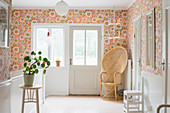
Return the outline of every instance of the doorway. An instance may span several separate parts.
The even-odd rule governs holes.
[[[63,95],[76,94],[99,95],[99,74],[101,70],[100,61],[101,63],[101,56],[103,55],[104,41],[102,37],[104,29],[104,25],[84,25],[78,24],[80,25],[74,24],[41,24],[32,24],[32,50],[36,50],[45,49],[43,53],[50,59],[51,59],[51,66],[48,70],[46,74],[44,85],[44,89],[43,94],[45,91],[44,98],[50,95]],[[55,61],[59,57],[61,61],[61,66],[56,68]],[[48,46],[45,48],[39,46],[43,46],[46,44]],[[50,33],[50,37],[47,37],[48,32]],[[46,43],[41,45],[41,42]],[[53,56],[56,55],[58,56]]]
[[[133,32],[134,30],[134,35],[133,44],[134,42],[133,47],[134,45],[133,49],[134,47],[133,53],[134,57],[133,55],[133,69],[132,84],[132,89],[135,90],[140,90],[141,86],[141,82],[140,84],[141,78],[141,15],[140,15],[135,19],[134,19],[133,23],[134,21]]]
[[[70,26],[70,92],[68,93],[73,94],[77,94],[98,95],[99,93],[99,75],[101,68],[100,63],[101,59],[100,55],[101,55],[101,48],[100,44],[101,40],[100,35],[101,37],[101,27],[97,26]]]

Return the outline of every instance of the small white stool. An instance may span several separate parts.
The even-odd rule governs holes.
[[[23,89],[23,93],[22,108],[22,112],[20,113],[24,113],[24,104],[26,103],[30,103],[30,102],[38,104],[37,105],[37,113],[39,113],[39,97],[38,90],[42,87],[37,85],[34,86],[34,85],[30,87],[22,85],[18,86],[22,89]],[[25,92],[27,92],[27,99],[25,96]],[[35,96],[33,95],[36,94]]]
[[[142,91],[132,90],[125,90],[124,93],[124,109],[125,113],[143,113],[143,95]]]

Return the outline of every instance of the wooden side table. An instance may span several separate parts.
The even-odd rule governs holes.
[[[42,86],[34,85],[30,87],[22,85],[19,85],[20,88],[23,89],[23,93],[22,108],[22,112],[20,113],[24,113],[24,104],[27,103],[31,103],[29,102],[36,103],[37,107],[37,113],[39,113],[39,95],[38,91],[41,87]],[[27,94],[27,98],[25,97]]]

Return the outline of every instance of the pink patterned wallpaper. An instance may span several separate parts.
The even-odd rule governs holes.
[[[10,79],[10,74],[9,76],[10,68],[10,48],[4,48],[0,47],[0,82]],[[12,0],[1,0],[11,5],[12,2],[10,1]]]
[[[108,25],[111,21],[113,24],[113,20],[114,10],[80,10],[76,9],[74,10],[70,10],[66,16],[61,17],[56,14],[54,10],[49,9],[45,10],[40,9],[20,10],[16,9],[12,11],[11,18],[11,62],[12,68],[11,66],[12,71],[16,71],[22,69],[23,69],[23,58],[30,53],[31,49],[31,23],[84,23],[89,24],[93,23],[98,24],[104,24],[104,29],[105,45],[104,43],[105,48],[105,52],[109,50],[109,49],[120,45],[126,47],[127,47],[127,11],[125,10],[120,10],[116,11],[116,22],[117,22],[121,23],[115,27],[112,25]],[[110,39],[107,37],[111,37],[116,36],[120,33],[120,39]],[[113,30],[114,31],[115,29],[116,33],[114,34]]]
[[[132,58],[133,44],[133,21],[137,16],[141,14],[142,16],[142,45],[141,50],[142,54],[141,62],[142,60],[142,69],[146,71],[160,75],[162,75],[162,68],[161,64],[162,56],[162,0],[136,0],[136,2],[127,10],[129,11],[124,10],[120,10],[116,11],[116,21],[120,23],[121,23],[121,25],[114,28],[114,26],[108,25],[109,21],[113,22],[113,18],[114,10],[77,10],[79,9],[74,10],[70,10],[68,14],[65,16],[60,17],[56,14],[54,10],[49,9],[45,10],[38,9],[24,10],[13,10],[11,16],[11,31],[12,29],[11,36],[11,69],[12,71],[16,71],[22,69],[23,67],[22,65],[24,56],[29,54],[31,47],[31,23],[88,23],[86,24],[95,23],[99,24],[101,23],[105,25],[104,30],[105,44],[104,42],[105,52],[106,52],[111,48],[112,48],[119,45],[123,46],[127,48],[129,53],[129,57]],[[153,8],[154,6],[156,10],[156,70],[150,70],[146,68],[146,21],[145,16],[148,11]],[[121,39],[110,39],[107,37],[117,36],[119,31],[120,30]],[[113,30],[115,30],[117,34],[113,34]]]
[[[141,56],[142,69],[146,71],[148,71],[155,74],[162,75],[162,67],[161,63],[162,59],[162,41],[163,37],[162,33],[163,31],[162,23],[163,15],[162,4],[162,0],[136,0],[136,1],[128,10],[128,44],[129,51],[133,51],[133,19],[134,19],[139,15],[141,14],[142,16],[142,39]],[[151,70],[146,68],[146,13],[154,7],[155,7],[156,17],[156,68],[155,70]],[[128,54],[133,54],[131,53],[130,53]]]
[[[0,82],[10,79],[9,70],[10,72],[10,49],[8,48],[0,48]]]

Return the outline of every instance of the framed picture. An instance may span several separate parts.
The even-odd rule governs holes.
[[[9,11],[9,5],[6,3],[0,0],[0,47],[9,47],[9,13],[10,9]]]

